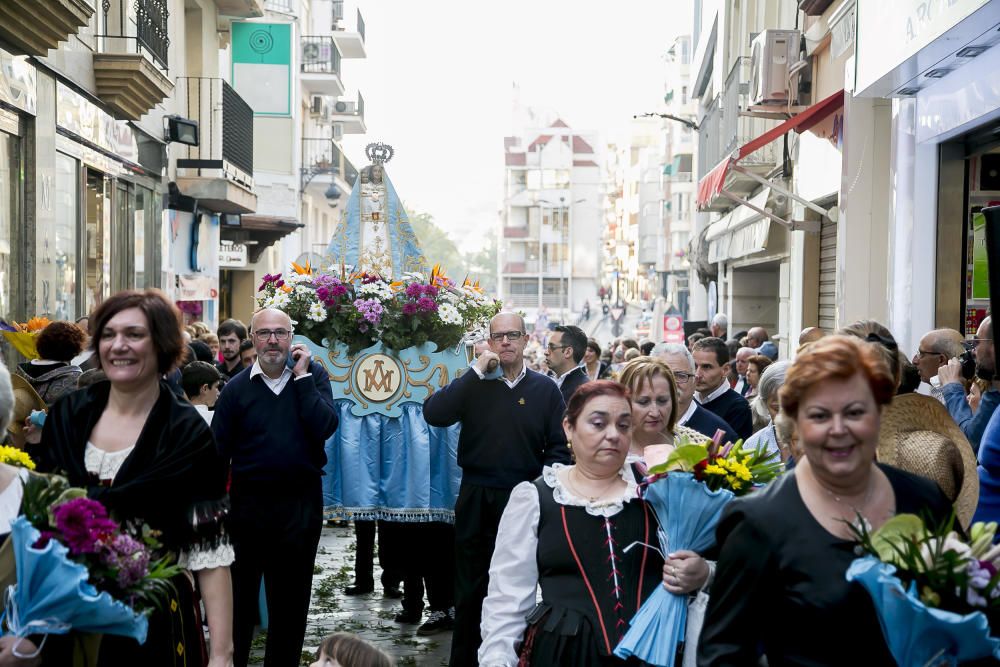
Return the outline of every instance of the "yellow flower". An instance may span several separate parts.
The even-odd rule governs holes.
[[[30,470],[34,470],[36,465],[27,452],[10,446],[0,446],[0,463],[4,463],[12,465],[26,468]]]
[[[716,475],[726,475],[726,470],[718,465],[712,464],[708,464],[704,470],[705,474]]]
[[[291,263],[293,269],[297,274],[302,275],[312,275],[312,269],[309,261],[305,261],[304,265],[300,265],[294,262]]]

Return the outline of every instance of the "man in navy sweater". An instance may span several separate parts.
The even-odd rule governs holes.
[[[231,465],[231,510],[228,524],[235,553],[233,569],[234,611],[234,665],[247,666],[262,575],[265,585],[269,622],[264,667],[282,667],[299,664],[308,614],[315,557],[323,521],[321,476],[326,462],[325,442],[336,430],[338,423],[329,378],[321,365],[313,361],[306,345],[291,345],[292,325],[288,315],[273,308],[256,312],[250,324],[258,358],[252,367],[229,380],[218,399],[212,429],[221,452]],[[295,365],[286,364],[290,356]]]
[[[753,433],[752,416],[748,401],[732,389],[726,380],[726,370],[729,360],[729,352],[725,342],[718,338],[709,337],[700,339],[692,346],[692,354],[696,364],[695,379],[696,399],[703,408],[714,413],[733,428],[739,437],[746,441]]]
[[[458,448],[458,462],[464,473],[455,509],[456,568],[455,585],[456,614],[450,661],[452,667],[475,666],[477,662],[482,604],[487,592],[488,574],[500,518],[515,484],[538,478],[544,465],[556,462],[569,463],[571,459],[561,424],[565,407],[560,390],[550,378],[526,368],[523,356],[526,339],[523,317],[512,313],[500,313],[491,320],[489,350],[483,352],[472,367],[447,386],[428,397],[424,404],[424,418],[431,426],[448,426],[462,422]]]

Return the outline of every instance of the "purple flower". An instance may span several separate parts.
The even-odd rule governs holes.
[[[405,293],[407,297],[414,298],[418,298],[422,295],[423,291],[423,286],[415,283],[410,283],[406,288]]]
[[[316,289],[316,294],[319,299],[325,302],[327,301],[330,295],[330,292],[328,288],[324,286],[321,286]]]
[[[56,526],[71,554],[93,553],[118,530],[118,525],[107,517],[106,509],[99,502],[86,498],[77,498],[59,506],[53,511]]]
[[[383,313],[384,309],[381,303],[376,299],[357,299],[354,303],[355,308],[363,318],[372,324],[378,324]]]
[[[369,327],[367,323],[361,323],[358,328],[361,333],[366,333],[369,329]]]
[[[275,282],[275,286],[276,288],[280,288],[286,283],[282,280],[278,280]]]
[[[102,556],[102,561],[111,568],[117,570],[117,582],[120,588],[126,589],[142,581],[148,574],[150,555],[146,548],[139,542],[127,534],[119,534],[111,542]]]
[[[408,302],[403,305],[402,310],[403,314],[408,316],[412,316],[417,312],[418,308],[417,304],[413,302]]]
[[[432,284],[428,284],[423,287],[423,292],[425,295],[433,297],[438,295],[439,288]]]
[[[427,297],[423,297],[418,300],[417,304],[420,309],[424,311],[433,311],[437,310],[437,305],[435,301],[431,298]]]
[[[346,286],[342,284],[338,283],[331,287],[330,292],[334,297],[342,296],[347,294],[348,290]]]

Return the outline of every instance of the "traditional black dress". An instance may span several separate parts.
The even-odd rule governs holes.
[[[557,472],[565,467],[557,464],[532,483],[523,483],[516,488],[501,521],[491,572],[490,591],[483,609],[483,645],[479,653],[482,666],[523,664],[541,667],[570,665],[592,667],[641,663],[619,659],[611,653],[628,628],[629,621],[662,578],[663,560],[657,552],[638,545],[624,552],[634,542],[656,544],[657,519],[649,507],[635,496],[635,480],[627,466],[622,473],[629,488],[619,502],[596,506],[574,497],[560,485]],[[541,588],[542,602],[535,606],[535,585]],[[537,515],[531,506],[536,501]]]

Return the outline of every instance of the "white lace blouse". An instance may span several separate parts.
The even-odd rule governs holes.
[[[28,480],[28,470],[24,468],[17,468],[17,478],[11,480],[9,484],[0,494],[0,535],[11,533],[11,525],[20,513],[21,502],[23,497],[24,482]]]
[[[536,603],[538,579],[537,561],[538,531],[540,508],[538,492],[532,482],[522,482],[514,488],[501,518],[489,573],[488,595],[483,604],[481,631],[483,642],[478,654],[481,667],[515,667],[518,662],[517,649],[526,628],[526,617]],[[555,501],[561,505],[582,507],[593,516],[608,518],[621,512],[626,502],[637,498],[637,485],[628,463],[618,472],[627,485],[620,497],[593,502],[575,495],[563,482],[572,466],[557,463],[543,469],[543,480],[552,489]]]
[[[135,446],[114,452],[107,452],[88,442],[86,446],[84,457],[85,467],[88,473],[94,474],[101,480],[113,480],[124,463],[133,450]],[[181,551],[178,557],[178,564],[192,571],[229,566],[235,559],[235,554],[231,544],[226,543],[211,549],[204,549],[197,547],[190,550]]]

